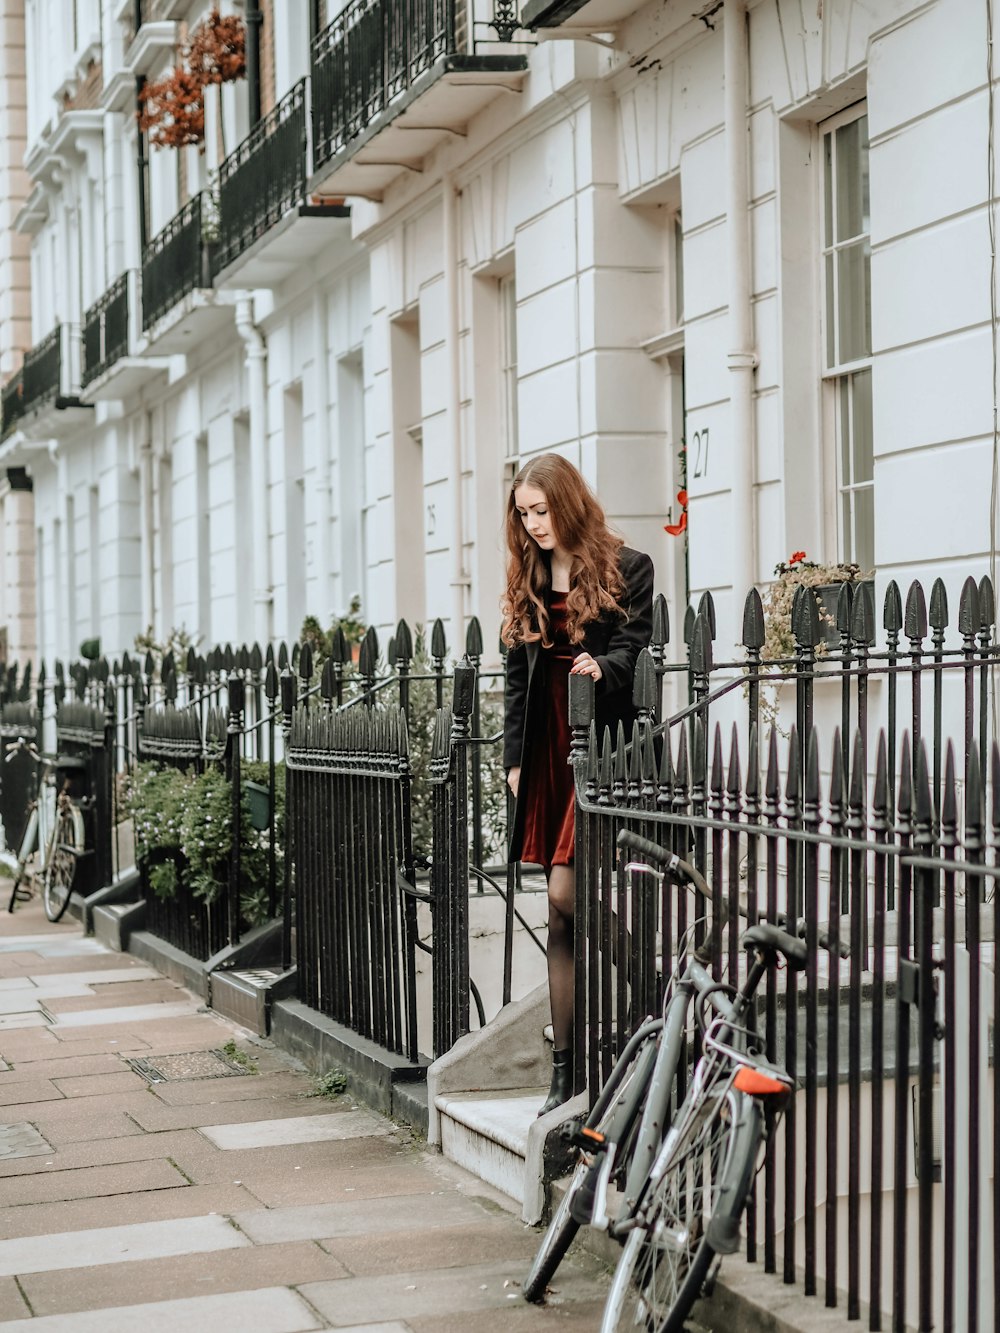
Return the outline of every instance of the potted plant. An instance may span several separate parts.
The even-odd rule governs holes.
[[[138,96],[137,117],[140,131],[148,135],[150,144],[160,147],[179,147],[198,144],[204,152],[205,126],[205,88],[211,84],[234,81],[246,76],[245,31],[242,19],[237,15],[221,16],[217,6],[195,28],[177,66],[161,78],[144,84]]]
[[[841,586],[846,583],[855,586],[872,582],[872,575],[863,571],[856,563],[834,562],[827,563],[810,560],[804,551],[796,551],[786,560],[775,566],[775,579],[763,597],[765,636],[761,654],[764,661],[792,658],[796,650],[791,621],[792,609],[798,587],[810,587],[819,601],[820,621],[823,638],[816,651],[819,655],[839,645],[840,637],[836,622],[837,603]]]

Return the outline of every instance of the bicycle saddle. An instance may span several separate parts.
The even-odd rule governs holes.
[[[783,955],[789,967],[795,970],[804,970],[807,962],[807,947],[804,941],[793,937],[779,927],[762,923],[746,929],[742,936],[742,942],[745,947],[751,947],[772,953],[777,952]]]

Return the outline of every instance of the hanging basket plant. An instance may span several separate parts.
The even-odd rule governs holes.
[[[138,96],[137,118],[140,130],[148,135],[150,144],[160,147],[203,146],[205,137],[204,89],[209,85],[234,81],[246,75],[245,32],[243,21],[236,15],[221,16],[217,7],[193,29],[178,66],[161,78],[145,84]]]

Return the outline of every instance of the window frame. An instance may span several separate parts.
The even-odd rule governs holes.
[[[851,382],[862,373],[873,377],[874,356],[870,346],[871,331],[870,218],[870,137],[865,137],[869,147],[869,202],[867,230],[848,238],[828,237],[827,216],[836,209],[836,161],[832,173],[834,196],[829,200],[826,177],[827,139],[845,126],[868,117],[867,98],[862,98],[816,125],[816,150],[818,210],[818,237],[819,351],[823,461],[825,550],[836,552],[839,561],[863,563],[866,574],[874,565],[874,443],[871,439],[871,478],[859,482],[854,476],[853,461],[855,440],[854,417],[855,396],[850,391]],[[830,319],[839,320],[840,265],[835,264],[832,297],[833,311],[827,281],[827,256],[841,252],[861,239],[867,241],[869,261],[867,289],[869,350],[866,356],[840,361],[840,328],[836,327],[834,355],[830,355]],[[871,557],[857,549],[855,496],[866,491],[872,495],[871,533],[872,545]],[[850,471],[844,470],[844,423],[840,401],[846,384],[849,399],[848,446],[852,457]],[[850,545],[845,539],[845,520],[850,517]],[[869,436],[873,437],[873,412],[867,422]]]

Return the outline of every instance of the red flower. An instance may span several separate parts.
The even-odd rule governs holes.
[[[664,525],[664,529],[669,535],[678,536],[686,530],[687,524],[687,517],[688,495],[687,491],[682,489],[677,492],[677,501],[681,509],[681,514],[679,522],[675,524]]]
[[[797,551],[792,554],[788,562],[790,566],[794,565],[806,559],[806,551]]]

